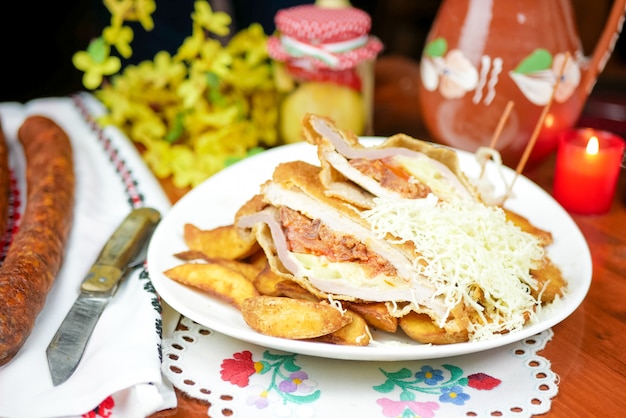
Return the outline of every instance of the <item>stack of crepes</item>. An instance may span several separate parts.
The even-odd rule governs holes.
[[[390,313],[399,319],[403,330],[417,342],[440,344],[482,340],[519,329],[534,319],[542,307],[563,295],[566,283],[559,270],[549,259],[546,248],[552,241],[551,234],[533,226],[527,219],[501,207],[485,204],[461,168],[455,151],[401,134],[395,135],[372,147],[363,146],[355,135],[340,130],[327,118],[309,114],[303,120],[307,141],[317,146],[320,167],[299,161],[280,164],[275,170],[272,179],[261,185],[259,194],[250,199],[236,214],[235,224],[243,234],[254,234],[275,272],[299,284],[317,296],[332,301],[385,302]],[[426,332],[434,327],[445,332]]]

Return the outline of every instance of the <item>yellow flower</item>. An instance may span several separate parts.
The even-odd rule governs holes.
[[[157,88],[164,88],[170,85],[177,85],[185,79],[187,68],[181,63],[173,61],[171,55],[166,51],[160,51],[155,56],[153,60],[151,80]],[[151,62],[148,61],[144,63],[149,66]]]
[[[85,72],[85,80],[91,86],[101,86],[103,76],[114,75],[94,93],[109,111],[99,119],[99,123],[116,125],[141,149],[145,162],[158,178],[170,178],[177,188],[194,187],[228,165],[277,142],[277,120],[279,96],[273,82],[272,68],[266,49],[266,37],[261,26],[254,24],[238,33],[225,45],[207,34],[228,35],[231,17],[221,12],[214,13],[207,1],[196,0],[192,17],[192,35],[184,39],[173,58],[167,51],[158,52],[153,59],[125,67],[120,73],[120,60],[110,56],[112,45],[126,59],[132,55],[131,43],[134,34],[123,22],[140,21],[145,28],[152,28],[152,14],[156,6],[155,0],[103,0],[111,15],[111,24],[103,30],[103,36],[82,52],[75,54],[75,66]]]
[[[103,0],[104,5],[108,9],[111,14],[112,24],[114,26],[121,26],[122,22],[124,21],[128,11],[132,9],[133,5],[133,0]]]
[[[256,91],[251,98],[251,105],[250,120],[257,128],[257,135],[260,141],[267,146],[273,146],[277,144],[278,140],[277,130],[276,129],[278,118],[279,97],[274,90]]]
[[[176,54],[174,58],[177,61],[191,61],[196,58],[200,54],[200,50],[206,39],[204,35],[203,31],[199,26],[194,24],[194,28],[191,36],[185,38],[182,44],[178,49]]]
[[[247,29],[241,31],[233,37],[226,47],[226,49],[232,56],[231,70],[227,75],[229,84],[230,82],[245,90],[250,90],[274,88],[274,84],[272,74],[269,57],[266,46],[266,37],[260,24],[253,24]]]
[[[229,34],[229,26],[232,21],[231,17],[226,13],[222,12],[213,12],[209,3],[205,1],[197,1],[193,4],[195,5],[195,10],[192,14],[192,18],[194,22],[204,29],[219,36],[224,36]]]
[[[232,61],[232,56],[228,52],[223,49],[219,41],[211,39],[207,39],[200,49],[200,67],[221,77],[225,76],[229,72]]]
[[[72,62],[76,68],[84,72],[83,81],[83,85],[88,89],[95,89],[100,86],[104,75],[112,75],[119,71],[121,64],[119,58],[110,56],[110,47],[105,43],[103,38],[99,37],[91,42],[86,51],[79,51],[74,54],[72,58]]]
[[[236,106],[231,106],[224,108],[214,109],[210,112],[196,112],[189,115],[186,121],[188,122],[190,131],[194,132],[202,132],[210,128],[221,128],[233,123],[240,118],[240,109]]]
[[[230,54],[235,55],[244,56],[246,61],[251,65],[256,65],[265,63],[268,61],[269,57],[266,46],[266,36],[263,27],[257,23],[253,23],[246,29],[244,29],[234,35],[226,47],[227,50]]]
[[[171,167],[173,175],[173,184],[178,187],[183,188],[192,185],[196,185],[207,177],[202,171],[198,160],[192,150],[187,147],[178,146],[174,146],[170,149],[171,157]]]
[[[154,0],[103,0],[104,4],[111,14],[113,21],[117,24],[122,22],[120,21],[138,21],[147,32],[153,29],[154,25],[152,14],[156,9],[156,5]]]
[[[172,162],[174,155],[172,148],[169,144],[163,141],[155,140],[145,142],[146,149],[142,155],[142,157],[155,175],[159,178],[168,178],[172,173]]]
[[[134,36],[132,28],[125,26],[113,26],[106,27],[103,31],[103,39],[109,44],[114,46],[123,58],[129,58],[132,54],[132,49],[130,46]]]
[[[156,9],[156,5],[154,0],[135,0],[134,3],[133,13],[131,17],[127,17],[128,20],[137,20],[142,26],[145,30],[149,31],[153,29],[154,23],[152,18],[152,14]]]
[[[182,104],[185,109],[189,109],[198,105],[198,103],[203,97],[207,85],[206,78],[202,74],[194,76],[191,76],[187,79],[181,82],[176,91],[178,95],[182,100]]]
[[[100,100],[109,111],[110,112],[100,117],[100,122],[106,125],[108,124],[112,124],[121,128],[125,129],[129,123],[132,123],[134,110],[134,104],[127,95],[117,89],[109,88],[103,88],[95,92],[95,96]]]
[[[232,64],[231,69],[227,77],[227,82],[232,84],[245,91],[251,91],[260,88],[267,88],[272,84],[271,69],[267,66],[251,66],[243,59],[235,59]]]

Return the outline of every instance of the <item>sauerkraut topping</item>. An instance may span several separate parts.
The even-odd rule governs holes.
[[[475,311],[469,330],[475,340],[487,338],[495,333],[519,329],[526,323],[540,301],[531,295],[530,289],[536,289],[538,285],[530,271],[537,267],[544,256],[544,250],[538,238],[522,230],[507,220],[504,212],[501,208],[467,200],[451,202],[441,201],[431,194],[426,199],[406,200],[375,198],[375,207],[362,213],[377,235],[400,242],[412,242],[415,246],[414,269],[436,287],[435,297],[442,297],[449,312],[461,302]]]

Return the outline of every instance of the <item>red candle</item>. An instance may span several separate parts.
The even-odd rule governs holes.
[[[620,172],[625,144],[624,140],[618,136],[609,132],[590,129],[567,130],[560,135],[557,153],[556,168],[553,187],[553,196],[568,211],[579,214],[601,214],[609,211],[615,192],[618,177]]]

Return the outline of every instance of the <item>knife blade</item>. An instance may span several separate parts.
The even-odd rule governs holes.
[[[124,277],[145,260],[145,254],[151,235],[162,217],[156,209],[145,207],[136,209],[129,213],[109,238],[82,282],[79,295],[46,349],[48,364],[54,387],[64,383],[76,370],[95,327],[102,313]]]

